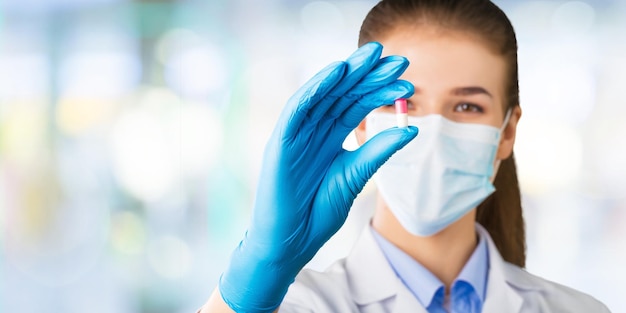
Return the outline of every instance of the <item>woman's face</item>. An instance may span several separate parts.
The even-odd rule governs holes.
[[[414,29],[408,28],[395,31],[380,41],[384,48],[383,55],[399,55],[407,57],[411,63],[401,78],[412,83],[416,89],[414,95],[408,99],[409,115],[419,116],[438,114],[457,122],[485,124],[500,128],[503,124],[505,112],[505,88],[507,81],[506,63],[503,57],[491,52],[481,40],[461,32],[443,31],[438,29],[426,28]],[[510,120],[503,134],[497,159],[505,159],[511,154],[517,122],[522,112],[517,105],[511,115]],[[362,144],[365,140],[365,121],[357,129],[357,139]],[[379,108],[378,110],[395,113],[392,105]]]
[[[396,31],[382,41],[385,55],[400,55],[408,58],[410,65],[401,78],[411,82],[415,87],[415,93],[408,101],[410,115],[421,116],[432,114],[440,114],[451,120],[459,122],[487,124],[498,127],[502,125],[504,117],[506,66],[504,58],[491,52],[482,42],[473,37],[460,33],[427,28],[429,29]],[[388,106],[379,110],[393,112],[393,107]]]

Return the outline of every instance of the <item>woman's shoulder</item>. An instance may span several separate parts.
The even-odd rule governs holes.
[[[321,289],[320,291],[325,291],[334,289],[336,290],[340,290],[349,288],[348,277],[347,278],[345,259],[339,259],[323,272],[308,269],[303,269],[297,276],[293,285],[297,287],[305,287],[314,291]]]
[[[506,280],[511,287],[516,289],[519,294],[524,298],[524,306],[531,309],[527,311],[584,312],[610,312],[608,308],[601,302],[592,296],[580,291],[540,277],[530,273],[524,269],[509,263],[505,263]]]

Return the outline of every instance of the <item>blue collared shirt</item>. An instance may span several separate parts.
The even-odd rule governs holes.
[[[422,265],[383,237],[371,227],[370,228],[376,241],[396,274],[428,312],[481,312],[485,299],[489,265],[488,246],[485,237],[479,235],[479,241],[477,246],[457,278],[452,284],[449,303],[445,303],[445,286],[441,281]]]

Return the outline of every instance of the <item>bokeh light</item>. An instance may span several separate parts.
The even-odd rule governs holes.
[[[327,38],[341,35],[341,32],[344,28],[344,18],[342,13],[333,3],[325,1],[316,1],[305,4],[301,11],[301,19],[303,27],[308,33],[308,35],[318,36]]]
[[[217,166],[219,159],[224,137],[222,121],[217,111],[208,106],[196,103],[190,103],[181,108],[179,124],[180,128],[180,156],[182,164],[182,170],[184,175],[191,178],[202,178],[213,166]]]
[[[133,212],[127,211],[122,211],[114,215],[111,222],[111,245],[113,246],[114,250],[122,254],[133,255],[138,255],[144,252],[147,238],[146,230],[142,218]]]
[[[177,176],[176,151],[172,149],[166,140],[168,138],[167,129],[161,122],[157,114],[161,112],[151,112],[146,109],[137,109],[125,113],[117,122],[112,132],[112,150],[114,162],[114,171],[122,186],[134,196],[144,201],[155,201],[162,197],[175,183]]]
[[[518,126],[518,135],[516,139],[515,152],[519,169],[518,177],[522,189],[529,194],[540,194],[559,191],[576,187],[581,175],[581,170],[583,159],[583,149],[582,142],[577,130],[557,120],[543,120],[527,118]]]
[[[184,97],[200,101],[207,99],[211,94],[224,89],[229,79],[227,59],[223,57],[223,54],[218,47],[192,31],[184,29],[176,29],[165,34],[157,46],[157,55],[159,59],[165,66],[164,76],[167,84]]]
[[[553,30],[560,35],[578,35],[583,34],[589,31],[593,25],[595,18],[595,9],[590,5],[581,1],[571,1],[560,4],[554,13],[552,19]]]
[[[49,80],[49,71],[50,71],[48,59],[45,54],[29,52],[31,53],[0,55],[0,67],[6,73],[12,73],[12,75],[1,75],[0,80],[0,99],[6,101],[10,99],[27,99],[31,100],[38,97],[45,97],[48,93],[50,83]],[[3,110],[6,110],[4,103]]]
[[[178,279],[187,274],[188,274],[191,266],[191,254],[188,245],[180,239],[174,236],[169,235],[166,235],[153,239],[153,241],[148,244],[148,260],[154,271],[155,271],[162,276],[169,279]]]

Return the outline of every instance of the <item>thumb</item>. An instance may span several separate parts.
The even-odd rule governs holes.
[[[354,186],[363,186],[372,176],[394,153],[402,148],[418,135],[418,128],[414,126],[410,126],[406,128],[391,128],[383,131],[364,143],[360,148],[353,152],[352,161],[348,170],[352,175]]]
[[[354,200],[374,173],[384,163],[396,152],[417,136],[419,130],[414,125],[406,128],[391,128],[380,133],[368,141],[355,151],[350,152],[344,151],[340,154],[338,162],[334,162],[332,167],[322,183],[315,200],[313,207],[323,207],[329,210],[317,210],[312,214],[312,219],[322,219],[325,230],[326,237],[322,237],[324,242],[341,227],[346,218]],[[311,222],[311,225],[318,224]]]

